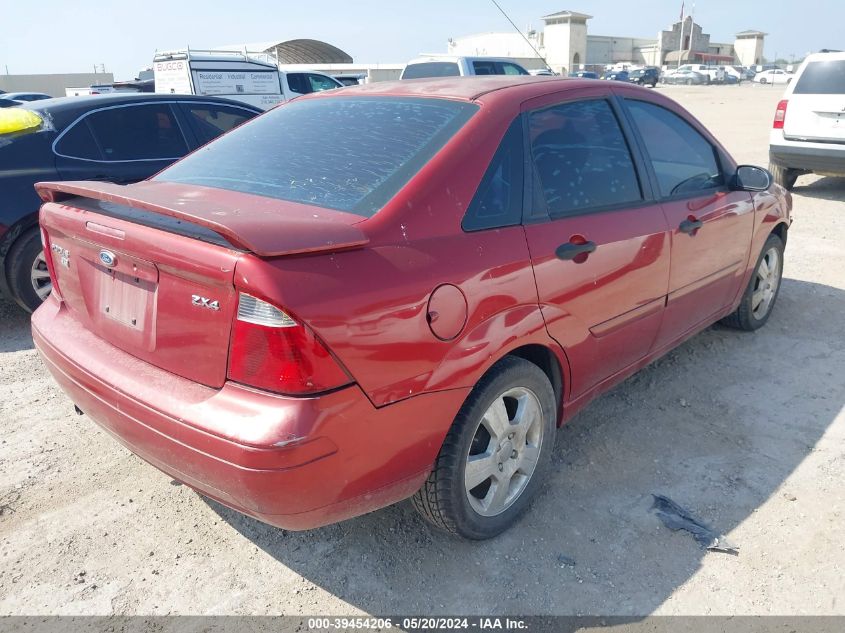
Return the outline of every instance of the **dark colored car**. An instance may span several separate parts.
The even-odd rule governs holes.
[[[629,81],[629,72],[624,70],[620,71],[610,71],[605,73],[601,78],[605,80],[610,80],[621,81],[625,82]]]
[[[592,79],[599,79],[600,77],[598,73],[590,71],[579,71],[575,72],[569,73],[569,77],[575,78]]]
[[[277,526],[302,530],[351,517],[412,497],[416,508],[436,526],[472,539],[488,538],[511,526],[541,488],[551,465],[556,429],[597,396],[717,320],[751,331],[766,324],[778,295],[792,199],[763,169],[737,165],[725,149],[693,116],[662,94],[626,83],[535,77],[477,77],[378,83],[305,96],[281,105],[139,184],[41,183],[41,224],[56,290],[32,317],[33,338],[51,373],[76,405],[151,464],[224,504]]]
[[[15,92],[11,93],[5,93],[0,96],[0,100],[11,100],[19,102],[30,102],[44,100],[52,98],[51,96],[43,93],[23,92]]]
[[[0,289],[29,311],[34,310],[51,291],[51,284],[42,250],[36,219],[40,201],[33,185],[40,180],[97,180],[126,183],[144,180],[186,154],[261,112],[253,106],[221,98],[123,93],[117,94],[51,99],[32,102],[0,111],[0,158]],[[18,120],[22,121],[18,130],[13,123]]]
[[[659,80],[660,76],[660,70],[655,67],[648,67],[634,70],[629,73],[628,81],[638,85],[655,87]]]

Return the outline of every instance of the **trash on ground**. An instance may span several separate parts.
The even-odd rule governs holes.
[[[739,547],[730,543],[725,536],[717,532],[694,517],[685,509],[667,497],[660,495],[651,495],[655,498],[651,509],[656,511],[657,515],[666,527],[674,531],[685,530],[692,534],[697,542],[704,548],[738,555]]]

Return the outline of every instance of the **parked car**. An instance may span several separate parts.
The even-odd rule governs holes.
[[[10,100],[20,102],[29,102],[42,100],[51,98],[51,96],[43,93],[25,92],[14,92],[10,93],[5,93],[0,96],[0,100]]]
[[[605,73],[602,77],[603,80],[610,80],[626,82],[629,81],[629,72],[625,70],[612,70]]]
[[[85,97],[67,97],[32,102],[21,107],[0,110],[0,279],[0,290],[28,310],[34,310],[52,289],[37,224],[40,200],[33,186],[36,182],[46,180],[102,180],[123,183],[143,180],[189,152],[259,113],[258,108],[220,98],[132,94],[128,93]]]
[[[661,79],[661,82],[665,84],[701,85],[709,83],[709,79],[708,76],[699,72],[690,70],[677,70],[670,73],[665,73]]]
[[[92,182],[40,183],[41,224],[56,290],[32,318],[33,339],[52,374],[78,408],[168,475],[241,512],[286,529],[314,528],[412,497],[416,508],[435,526],[471,539],[491,538],[513,523],[541,488],[550,467],[556,429],[594,397],[720,318],[739,329],[756,330],[768,321],[778,294],[792,198],[761,168],[736,165],[722,145],[691,115],[662,94],[633,85],[487,77],[373,84],[301,97],[245,124],[144,182],[126,186]]]
[[[777,183],[791,190],[800,174],[810,173],[838,176],[845,176],[845,53],[816,53],[808,56],[799,68],[777,107],[770,137],[770,170]]]
[[[467,57],[443,55],[428,55],[411,60],[404,69],[401,76],[402,80],[411,79],[459,76],[492,75],[529,75],[528,71],[516,62],[507,58],[485,57]]]
[[[645,68],[637,69],[629,72],[628,80],[632,83],[639,85],[655,87],[659,80],[660,76],[660,70],[655,67],[647,67]]]
[[[772,69],[762,71],[756,74],[753,80],[755,83],[766,84],[788,84],[793,80],[794,76],[792,73],[779,69]]]
[[[153,63],[155,92],[166,94],[186,94],[224,97],[249,104],[265,110],[304,94],[344,87],[343,83],[322,72],[279,67],[277,61],[264,53],[249,53],[227,50],[186,50],[157,53]]]
[[[600,78],[598,73],[590,71],[575,71],[577,72],[570,73],[569,77],[575,78],[596,79]]]
[[[715,66],[710,66],[703,64],[683,64],[676,70],[681,71],[692,71],[697,72],[705,76],[707,84],[714,83],[723,83],[725,78],[725,71],[719,67]]]

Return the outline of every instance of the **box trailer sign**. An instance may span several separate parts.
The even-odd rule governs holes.
[[[155,88],[157,93],[174,94],[193,94],[191,82],[189,67],[187,60],[173,60],[169,61],[156,62],[154,66]]]
[[[197,93],[205,95],[223,95],[252,94],[256,95],[273,94],[278,95],[280,91],[279,76],[277,71],[257,72],[198,71],[194,71]]]

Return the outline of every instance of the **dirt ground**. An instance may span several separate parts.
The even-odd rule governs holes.
[[[8,303],[0,303],[0,614],[444,614],[845,614],[845,550],[842,546],[845,476],[845,179],[807,177],[798,179],[782,290],[772,319],[758,334],[741,333],[717,326],[707,330],[595,402],[558,434],[553,477],[527,516],[505,535],[485,543],[464,542],[431,530],[406,503],[344,523],[305,533],[287,533],[249,519],[203,498],[130,454],[87,418],[75,415],[70,401],[55,387],[33,349],[26,316]],[[659,88],[679,100],[710,127],[740,162],[767,164],[768,130],[781,91],[775,87],[747,86]],[[669,532],[649,511],[652,493],[668,495],[720,530],[741,548],[738,556],[701,551],[689,534]]]

